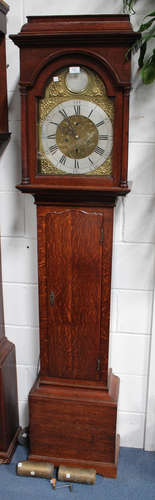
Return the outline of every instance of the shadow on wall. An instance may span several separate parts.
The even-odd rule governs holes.
[[[16,189],[16,185],[21,181],[21,163],[20,158],[21,154],[20,135],[20,119],[17,120],[17,115],[16,108],[18,108],[18,112],[19,114],[20,102],[18,87],[16,87],[15,91],[9,103],[9,131],[11,134],[10,141],[6,144],[5,144],[0,153],[0,183],[1,195],[0,199],[1,225],[1,236],[13,236],[24,235],[24,196],[22,197],[21,193]]]

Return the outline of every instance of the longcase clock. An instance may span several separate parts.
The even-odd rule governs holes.
[[[7,69],[6,64],[6,43],[5,39],[6,31],[6,16],[9,10],[9,6],[8,5],[4,0],[0,0],[0,63],[1,67],[0,90],[0,147],[4,142],[8,141],[10,137],[10,133],[8,131],[8,113],[7,90],[7,77],[6,73]]]
[[[119,380],[108,367],[113,225],[113,212],[118,195],[125,195],[129,192],[127,180],[128,122],[128,104],[130,84],[130,61],[125,62],[125,55],[135,38],[128,16],[80,16],[30,17],[18,35],[10,35],[13,40],[20,48],[21,71],[20,82],[22,113],[22,182],[18,187],[23,193],[32,193],[37,207],[40,340],[40,373],[29,395],[30,433],[30,459],[84,467],[95,467],[97,472],[112,477],[116,477],[119,443],[116,429]]]
[[[1,269],[1,251],[0,253],[0,464],[5,463],[9,463],[16,446],[17,438],[20,430],[19,426],[18,409],[17,383],[16,368],[16,357],[14,344],[7,339],[5,335],[5,331],[3,305],[2,276]],[[8,115],[7,92],[6,69],[6,47],[5,43],[6,27],[6,17],[9,7],[7,3],[2,0],[0,0],[0,66],[1,70],[0,83],[0,150],[5,142],[9,139],[10,135],[8,131]]]

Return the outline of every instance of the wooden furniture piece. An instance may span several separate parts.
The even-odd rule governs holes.
[[[0,463],[9,463],[12,455],[14,451],[19,431],[18,407],[17,390],[16,363],[15,347],[5,336],[4,318],[3,309],[3,303],[2,286],[0,286]],[[6,30],[6,15],[9,9],[8,5],[4,1],[0,0],[0,61],[1,67],[0,90],[0,147],[10,137],[10,133],[8,131],[8,114],[7,95],[6,72],[5,36]],[[1,270],[1,260],[0,263],[0,283],[2,283]]]
[[[9,463],[15,448],[19,431],[18,405],[17,388],[16,365],[16,361],[15,348],[14,344],[7,339],[5,335],[4,318],[3,307],[3,303],[2,284],[0,290],[0,464],[5,463]],[[1,259],[0,262],[0,283],[2,283],[1,268]]]
[[[20,428],[19,429],[18,406],[17,387],[16,366],[16,362],[15,347],[13,343],[9,341],[5,336],[4,326],[3,307],[3,303],[2,290],[0,290],[0,321],[1,325],[0,330],[0,464],[5,463],[9,463],[11,459],[13,453],[15,449]]]
[[[5,1],[1,0],[0,1],[0,63],[1,67],[0,90],[0,145],[2,144],[9,139],[10,135],[8,131],[8,111],[7,92],[7,88],[6,65],[6,45],[5,41],[6,27],[6,15],[9,10],[9,7]]]
[[[116,426],[119,380],[108,367],[113,223],[114,206],[118,195],[125,196],[129,191],[127,180],[128,135],[128,105],[130,85],[130,61],[125,62],[125,54],[137,36],[133,33],[128,16],[95,16],[80,16],[30,17],[19,34],[10,37],[20,48],[20,82],[22,109],[22,182],[18,187],[22,192],[32,193],[37,205],[40,332],[41,367],[39,376],[29,395],[30,425],[30,459],[52,461],[55,465],[64,464],[85,467],[94,467],[97,472],[112,477],[116,477],[119,443]]]

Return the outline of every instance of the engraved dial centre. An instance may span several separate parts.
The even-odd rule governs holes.
[[[64,155],[68,157],[74,159],[81,159],[86,157],[92,153],[95,149],[98,143],[98,131],[94,123],[88,118],[82,115],[78,116],[73,115],[68,118],[66,118],[58,125],[56,135],[56,141],[57,145]]]

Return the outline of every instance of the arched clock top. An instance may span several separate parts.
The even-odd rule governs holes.
[[[22,191],[33,192],[37,197],[39,188],[42,193],[52,192],[52,196],[67,193],[72,197],[71,192],[83,192],[83,200],[88,200],[90,192],[94,200],[100,191],[100,200],[107,197],[105,193],[112,193],[113,200],[119,193],[124,194],[128,192],[127,175],[128,145],[128,107],[130,83],[130,59],[125,63],[125,55],[138,35],[133,32],[128,16],[107,16],[97,15],[93,16],[30,16],[18,35],[10,35],[15,44],[20,47],[20,84],[22,108],[22,185],[18,186]],[[78,72],[79,67],[80,76],[76,80],[77,86],[71,84],[70,68],[74,76],[74,70]],[[83,80],[88,80],[83,86]]]
[[[24,81],[21,78],[20,82],[20,86],[26,86],[28,90],[30,88],[35,87],[37,95],[43,96],[44,92],[44,88],[46,87],[48,80],[50,80],[52,73],[53,75],[62,68],[66,66],[84,66],[91,70],[95,71],[104,82],[106,89],[108,95],[114,95],[115,91],[114,89],[124,87],[129,85],[129,82],[120,78],[119,71],[111,63],[106,57],[104,53],[100,55],[94,50],[89,51],[85,49],[77,50],[72,50],[68,49],[62,49],[42,58],[41,62],[37,63],[37,60],[31,73],[27,74],[29,79]],[[125,66],[128,67],[128,62],[125,62]]]
[[[54,58],[42,61],[42,65],[39,65],[32,77],[31,86],[27,85],[27,91],[32,88],[32,93],[34,87],[34,96],[43,98],[45,96],[45,92],[47,87],[53,78],[57,77],[57,76],[61,71],[65,71],[65,68],[68,68],[68,71],[77,72],[81,68],[85,68],[88,73],[92,73],[96,74],[96,78],[103,82],[107,96],[112,97],[116,96],[118,91],[121,91],[121,86],[119,78],[117,74],[113,70],[107,61],[102,58],[93,55],[89,53],[76,53],[70,51],[70,54],[57,54]],[[26,86],[21,84],[21,88]]]
[[[81,52],[85,52],[89,58],[89,53],[100,59],[99,63],[107,65],[108,70],[114,78],[118,85],[126,85],[130,80],[130,62],[124,63],[126,53],[138,35],[133,32],[128,16],[120,15],[116,16],[110,15],[101,15],[91,16],[29,16],[28,21],[17,35],[10,35],[10,37],[21,50],[21,78],[20,83],[27,86],[34,85],[34,81],[44,64],[49,63],[50,60],[61,52],[68,53],[72,50],[76,54],[80,47]]]

